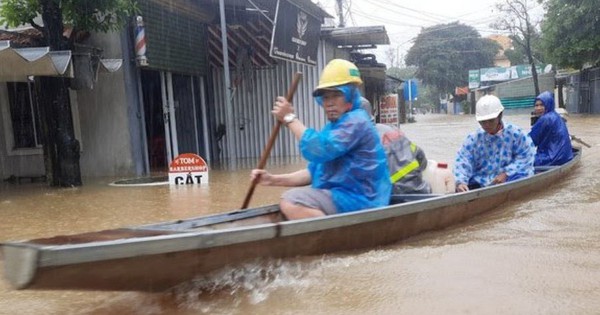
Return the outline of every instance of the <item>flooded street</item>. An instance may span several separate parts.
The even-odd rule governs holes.
[[[447,229],[417,236],[400,243],[370,250],[284,260],[266,260],[249,264],[234,270],[223,270],[207,278],[197,279],[166,293],[59,291],[16,291],[0,277],[0,314],[352,314],[591,314],[600,311],[600,122],[600,116],[583,116],[571,115],[568,124],[570,132],[593,146],[583,150],[582,164],[562,181],[528,198],[512,201],[488,213]],[[248,189],[249,168],[236,171],[215,170],[210,172],[210,186],[170,188],[166,186],[118,187],[107,185],[118,178],[84,179],[83,187],[71,189],[51,189],[40,183],[18,185],[0,183],[0,242],[123,227],[222,212],[240,207]],[[428,158],[452,163],[455,153],[466,135],[478,126],[473,116],[428,115],[416,115],[417,123],[401,125],[407,136],[424,149]],[[285,189],[257,186],[250,206],[276,203]],[[279,163],[268,168],[273,172],[294,171],[305,165],[300,161],[291,164]],[[508,115],[504,119],[529,130],[529,117],[525,115]]]

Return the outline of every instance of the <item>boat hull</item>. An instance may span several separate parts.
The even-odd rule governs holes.
[[[162,291],[178,284],[227,266],[233,266],[259,258],[279,258],[315,255],[387,245],[427,231],[442,229],[464,221],[497,207],[506,201],[519,199],[549,186],[562,179],[579,162],[580,154],[574,160],[560,167],[551,169],[527,179],[458,194],[446,195],[373,209],[312,219],[278,222],[276,206],[257,208],[265,214],[247,219],[237,219],[221,223],[226,226],[215,229],[197,229],[189,223],[194,221],[185,221],[141,227],[150,236],[110,239],[99,242],[82,241],[75,244],[55,244],[51,241],[6,243],[2,245],[5,262],[5,276],[16,288],[41,289],[155,291]],[[238,211],[231,214],[238,215],[246,212]],[[158,231],[154,236],[151,231]]]

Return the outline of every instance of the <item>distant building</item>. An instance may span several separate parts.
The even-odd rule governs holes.
[[[487,37],[492,40],[493,40],[499,44],[501,48],[494,58],[494,65],[497,67],[510,67],[511,63],[509,59],[505,56],[505,51],[514,49],[511,39],[507,36],[498,34],[494,34]]]

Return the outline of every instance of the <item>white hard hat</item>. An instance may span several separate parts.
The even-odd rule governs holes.
[[[499,98],[493,95],[485,95],[478,100],[476,104],[476,121],[483,121],[493,119],[499,116],[504,109]]]

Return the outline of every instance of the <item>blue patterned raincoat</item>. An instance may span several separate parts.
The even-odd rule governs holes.
[[[531,139],[523,130],[516,126],[509,123],[503,123],[504,127],[502,131],[494,135],[490,135],[481,128],[468,136],[458,152],[455,162],[454,169],[454,173],[456,184],[470,184],[477,183],[483,187],[490,185],[496,176],[505,171],[509,181],[530,176],[534,174],[534,169],[533,165],[535,156],[535,148]]]

